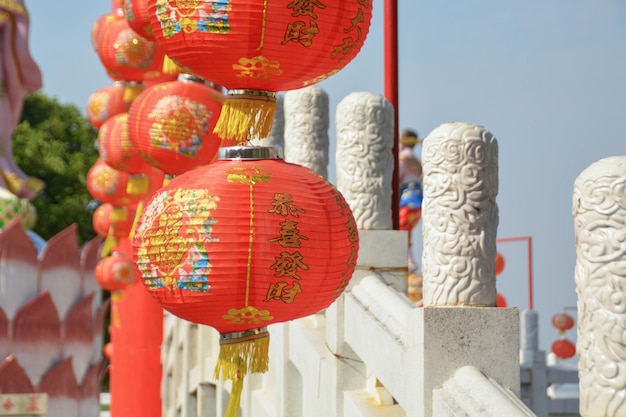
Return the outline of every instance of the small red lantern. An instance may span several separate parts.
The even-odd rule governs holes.
[[[187,320],[212,326],[222,333],[220,355],[216,369],[216,377],[233,379],[234,389],[226,416],[236,415],[242,380],[247,372],[264,372],[267,368],[268,324],[286,321],[316,313],[330,305],[346,287],[355,267],[358,249],[358,232],[351,210],[339,192],[320,176],[309,169],[277,159],[277,148],[236,148],[220,149],[221,160],[176,177],[147,202],[133,238],[134,255],[145,285],[153,297],[168,311]]]
[[[134,213],[127,207],[114,208],[110,203],[104,203],[97,207],[93,214],[92,221],[94,229],[98,235],[105,238],[109,236],[117,238],[128,238],[134,221]],[[112,214],[115,212],[115,216]]]
[[[564,312],[562,312],[554,315],[551,320],[552,325],[558,330],[560,334],[561,334],[570,329],[574,327],[574,321],[573,317],[568,314]]]
[[[141,174],[151,171],[150,165],[145,161],[134,147],[129,137],[128,120],[128,113],[121,113],[112,117],[103,124],[98,133],[98,147],[100,158],[112,168],[132,174]]]
[[[179,80],[159,84],[147,89],[137,97],[130,109],[128,119],[130,139],[134,146],[144,159],[167,174],[177,175],[201,165],[206,165],[215,159],[221,143],[220,138],[212,132],[220,112],[224,99],[223,95],[206,84],[203,80],[190,76],[184,76]]]
[[[125,0],[123,6],[125,18],[130,27],[141,36],[150,41],[154,41],[154,35],[149,21],[147,4],[149,0]]]
[[[126,289],[136,281],[138,277],[136,266],[131,256],[123,253],[114,252],[112,255],[104,258],[99,261],[94,271],[95,279],[102,288],[108,291],[117,291]]]
[[[152,73],[157,73],[162,69],[164,54],[156,44],[142,37],[129,27],[123,13],[109,14],[104,22],[97,21],[93,39],[96,44],[96,51],[109,76],[114,80],[140,83]]]
[[[113,85],[104,87],[91,94],[86,105],[86,115],[89,122],[94,128],[99,129],[105,121],[117,114],[127,112],[131,105],[130,101],[125,100],[125,86],[123,82],[114,82]]]
[[[562,338],[557,340],[553,343],[551,347],[552,351],[558,358],[563,359],[567,359],[575,356],[576,352],[576,348],[573,342],[565,338]]]
[[[131,204],[136,203],[146,196],[147,192],[143,193],[128,193],[128,186],[130,178],[130,174],[115,169],[106,164],[100,157],[87,173],[87,188],[92,197],[103,203],[109,203],[116,207],[123,207]]]
[[[266,137],[270,132],[276,105],[276,92],[301,88],[324,80],[338,72],[352,60],[360,50],[369,31],[372,9],[372,0],[328,0],[269,2],[261,0],[231,0],[223,2],[176,2],[168,0],[155,0],[148,3],[149,17],[156,41],[168,56],[184,68],[201,77],[224,86],[230,90],[215,131],[222,137],[242,142],[252,137]]]
[[[505,260],[503,256],[500,252],[496,252],[495,263],[495,272],[496,276],[501,274],[503,271],[505,267]]]

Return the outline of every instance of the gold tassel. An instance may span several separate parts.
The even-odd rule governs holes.
[[[175,74],[179,74],[182,72],[182,68],[173,60],[168,56],[166,54],[163,61],[162,72],[165,74],[169,74],[173,75]]]
[[[142,213],[144,204],[144,200],[140,200],[137,206],[137,207],[133,223],[129,236],[132,239],[135,233],[135,232],[137,225]]]
[[[112,248],[116,246],[118,243],[118,239],[113,236],[111,232],[109,232],[103,244],[101,253],[101,257],[107,257],[111,252]]]
[[[126,220],[128,215],[128,211],[127,211],[126,207],[113,207],[112,212],[111,210],[110,218],[112,222],[117,222]]]
[[[222,139],[233,140],[242,143],[255,138],[266,138],[270,134],[273,123],[276,110],[276,93],[272,92],[255,90],[230,90],[224,103],[218,120],[213,131]]]
[[[143,83],[126,83],[124,93],[124,101],[127,103],[133,102],[141,93],[144,90],[145,86]]]
[[[232,380],[232,386],[228,403],[227,408],[224,415],[226,417],[237,417],[239,412],[241,396],[243,388],[243,377],[241,378],[237,378]]]
[[[145,194],[149,191],[150,181],[148,176],[144,174],[134,174],[130,175],[126,190],[128,194],[132,195],[136,195]]]
[[[225,417],[236,417],[239,411],[243,380],[248,373],[262,373],[267,371],[269,362],[269,334],[266,327],[220,335],[220,350],[214,373],[214,379],[232,379],[232,388]]]
[[[166,174],[164,177],[163,182],[163,187],[167,186],[169,183],[175,176],[170,174]]]

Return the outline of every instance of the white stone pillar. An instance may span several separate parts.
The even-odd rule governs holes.
[[[336,114],[337,143],[336,156],[336,167],[337,187],[351,207],[359,229],[364,230],[382,229],[389,230],[393,228],[391,207],[392,189],[392,176],[394,161],[392,150],[393,146],[394,112],[393,107],[382,95],[366,92],[356,92],[348,95],[338,104]]]
[[[580,396],[580,413],[582,417],[610,416],[615,417],[626,416],[626,346],[625,342],[626,322],[626,156],[606,158],[596,162],[583,171],[574,183],[573,204],[574,229],[577,255],[575,277],[578,296],[578,338],[577,342]]]
[[[424,141],[422,149],[423,179],[423,255],[422,259],[424,306],[459,306],[488,307],[496,305],[496,286],[495,265],[498,212],[496,197],[498,190],[498,147],[496,138],[482,126],[466,123],[446,123],[433,130]]]
[[[284,106],[285,161],[302,165],[311,169],[325,178],[328,178],[329,148],[329,102],[327,93],[317,85],[296,90],[292,90],[285,93]]]

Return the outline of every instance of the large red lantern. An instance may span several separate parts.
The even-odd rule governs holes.
[[[141,93],[130,108],[128,120],[130,139],[134,146],[144,159],[167,174],[177,175],[196,167],[210,163],[216,158],[222,140],[213,131],[224,100],[223,95],[196,77],[184,76],[179,80],[155,85]]]
[[[155,0],[148,3],[150,20],[156,41],[168,56],[192,73],[230,89],[216,131],[221,137],[241,141],[254,137],[266,137],[270,132],[276,105],[276,92],[300,88],[320,82],[338,72],[352,60],[361,49],[369,29],[372,11],[372,0],[330,0],[269,2],[262,0],[244,0],[179,2],[171,0]]]
[[[248,372],[264,372],[267,368],[268,324],[286,321],[316,313],[330,305],[344,290],[355,268],[358,249],[358,231],[350,209],[340,193],[320,176],[309,169],[276,158],[277,148],[235,148],[220,149],[220,160],[174,178],[147,202],[133,238],[133,252],[144,282],[151,295],[168,311],[187,320],[212,326],[222,333],[220,355],[216,369],[216,377],[229,378],[237,385],[227,415],[236,415],[241,379]]]

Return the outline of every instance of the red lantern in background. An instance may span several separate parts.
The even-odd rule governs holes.
[[[142,37],[129,27],[123,13],[115,13],[108,16],[104,22],[97,21],[93,39],[96,44],[96,51],[109,76],[114,80],[140,83],[152,73],[158,74],[163,65],[164,53],[158,48],[156,44]]]
[[[498,292],[496,295],[496,307],[500,308],[504,308],[508,306],[508,303],[506,299],[502,294]]]
[[[227,2],[177,2],[158,0],[149,2],[149,17],[156,41],[166,54],[184,68],[203,78],[224,86],[230,90],[216,129],[220,137],[242,142],[252,137],[266,137],[270,132],[276,105],[276,92],[300,88],[320,82],[338,72],[352,60],[361,49],[369,29],[372,11],[372,0],[266,2],[262,0],[231,0]]]
[[[233,379],[234,387],[226,416],[236,415],[243,376],[248,372],[264,372],[267,368],[268,324],[287,321],[318,312],[332,303],[346,287],[355,267],[358,249],[358,234],[356,224],[349,207],[339,192],[320,176],[309,169],[277,159],[261,159],[270,156],[277,148],[226,148],[220,151],[224,158],[238,157],[234,160],[220,160],[176,177],[148,201],[133,238],[134,256],[148,291],[168,311],[187,320],[212,326],[222,334],[220,354],[215,376]]]
[[[115,291],[124,290],[137,281],[138,277],[138,272],[135,264],[131,256],[123,253],[114,252],[111,256],[106,257],[100,260],[96,266],[94,273],[96,280],[101,287],[108,291]]]
[[[113,82],[113,85],[104,87],[91,94],[88,100],[86,108],[86,115],[89,122],[94,128],[99,129],[105,121],[118,114],[127,112],[132,102],[125,99],[125,92],[126,88],[123,82]]]
[[[206,165],[216,158],[221,141],[212,131],[220,112],[224,99],[223,95],[198,78],[188,76],[183,79],[156,85],[141,93],[130,108],[128,120],[130,139],[134,146],[144,159],[167,174],[177,175],[201,165]]]
[[[110,235],[115,238],[128,238],[134,221],[134,212],[127,207],[115,208],[110,203],[104,203],[97,207],[93,214],[92,221],[94,229],[98,235],[105,238]],[[113,214],[115,210],[116,215]]]
[[[150,41],[154,41],[154,35],[148,17],[147,0],[125,0],[123,6],[125,18],[130,27],[141,36]]]
[[[87,173],[87,187],[89,192],[93,198],[103,203],[109,203],[116,207],[123,207],[137,202],[146,196],[147,192],[132,194],[128,192],[128,186],[131,175],[108,166],[100,157]]]
[[[558,330],[560,334],[561,334],[568,330],[573,328],[575,323],[573,317],[568,314],[564,312],[562,312],[554,315],[551,320],[552,325]]]
[[[135,148],[129,138],[128,121],[128,113],[122,113],[112,117],[104,123],[98,133],[98,147],[100,158],[112,168],[132,174],[142,174],[150,171],[151,167],[141,156]]]
[[[503,255],[499,252],[496,253],[495,262],[495,272],[496,276],[501,274],[502,273],[504,269],[506,264]]]
[[[567,359],[575,356],[576,352],[576,348],[573,342],[565,338],[562,338],[557,340],[552,344],[551,349],[556,356],[561,359]]]

